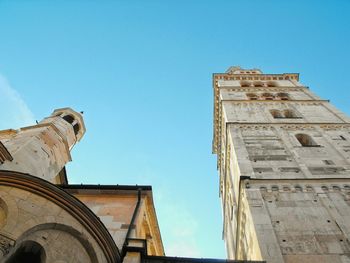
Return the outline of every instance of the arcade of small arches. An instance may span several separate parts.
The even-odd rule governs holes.
[[[270,191],[275,192],[279,191],[288,192],[292,191],[299,192],[305,191],[306,192],[311,192],[315,191],[314,187],[308,184],[304,185],[298,184],[294,184],[296,185],[284,185],[280,186],[276,185],[266,186],[260,186],[259,188],[261,192],[265,192]],[[338,192],[343,191],[347,193],[349,193],[350,189],[350,185],[348,184],[342,184],[344,185],[337,184],[333,184],[327,185],[324,184],[320,185],[315,186],[317,187],[318,187],[324,191],[325,192],[331,191],[334,192]]]
[[[271,109],[270,112],[273,117],[273,118],[278,119],[298,119],[302,118],[301,116],[297,114],[294,110],[289,109],[283,110]]]
[[[264,82],[266,81],[243,81],[241,82],[240,83],[241,87],[276,87],[278,86],[276,82],[272,81]]]
[[[259,93],[261,94],[253,93],[246,93],[247,98],[250,100],[290,100],[290,98],[288,94],[286,93],[281,93],[283,92],[277,93],[272,93],[266,92],[264,93]]]

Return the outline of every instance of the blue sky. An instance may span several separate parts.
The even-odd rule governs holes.
[[[131,1],[14,1],[0,0],[0,108],[3,113],[0,119],[0,129],[27,125],[48,115],[56,108],[68,106],[83,112],[87,128],[86,135],[73,151],[73,162],[67,166],[70,183],[131,184],[149,184],[153,186],[155,203],[165,248],[168,255],[225,258],[224,245],[221,239],[222,223],[218,189],[218,174],[216,170],[216,157],[211,152],[213,104],[212,73],[225,71],[229,66],[256,67],[268,73],[300,72],[302,83],[349,114],[349,84],[347,80],[350,67],[350,15],[350,2],[345,0],[321,1],[260,1],[180,1]]]

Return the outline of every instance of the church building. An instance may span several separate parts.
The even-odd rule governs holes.
[[[230,67],[227,72],[213,75],[214,101],[214,126],[213,151],[217,156],[217,167],[219,171],[220,193],[223,215],[223,236],[226,246],[228,260],[174,257],[166,257],[154,205],[151,186],[129,185],[99,185],[69,184],[65,166],[71,159],[70,151],[83,137],[86,131],[82,114],[68,108],[57,109],[48,117],[33,126],[0,131],[0,262],[11,263],[222,263],[249,262],[288,263],[306,262],[311,263],[350,263],[350,119],[325,100],[320,98],[299,82],[299,74],[293,73],[275,74],[265,74],[259,69],[246,70],[239,67]]]
[[[129,185],[74,185],[68,183],[65,166],[71,159],[70,150],[84,137],[85,127],[82,115],[69,108],[62,108],[57,110],[36,125],[15,130],[11,129],[0,131],[0,262],[11,263],[226,263],[226,260],[194,258],[172,257],[165,256],[160,232],[154,206],[151,186]]]

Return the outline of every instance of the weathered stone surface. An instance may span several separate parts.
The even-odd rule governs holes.
[[[224,212],[224,235],[229,259],[263,259],[269,262],[347,262],[350,256],[350,197],[350,122],[348,117],[335,108],[327,101],[321,99],[300,83],[296,74],[263,74],[259,69],[245,70],[235,66],[226,74],[214,74],[214,130],[213,151],[218,154],[218,167],[220,175],[220,191]]]

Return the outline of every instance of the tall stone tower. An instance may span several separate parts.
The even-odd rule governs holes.
[[[220,194],[223,212],[223,234],[229,259],[265,260],[269,262],[338,262],[350,262],[350,119],[334,107],[326,100],[321,99],[299,82],[299,75],[294,73],[274,74],[264,74],[258,69],[245,70],[239,67],[230,67],[226,73],[213,74],[214,102],[214,127],[213,152],[217,154],[217,166],[220,176]]]

